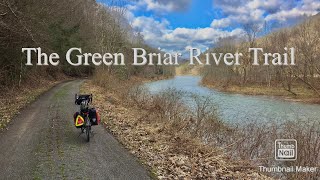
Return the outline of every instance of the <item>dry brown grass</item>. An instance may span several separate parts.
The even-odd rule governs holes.
[[[94,85],[95,81],[90,82],[86,82],[81,89],[85,92],[93,93],[96,98],[94,105],[100,109],[103,121],[106,126],[118,139],[122,143],[134,154],[139,157],[142,161],[152,168],[157,178],[162,179],[217,179],[221,178],[226,179],[269,179],[266,177],[258,174],[257,171],[244,162],[233,161],[218,147],[214,147],[204,142],[205,138],[208,141],[213,136],[203,136],[209,132],[216,131],[216,136],[222,138],[224,132],[228,132],[224,125],[215,119],[210,112],[206,103],[198,103],[199,114],[195,115],[187,108],[183,106],[181,92],[173,90],[166,91],[158,95],[150,95],[145,89],[140,86],[131,86],[133,87],[126,96],[122,96],[128,89],[118,88],[114,88],[119,91],[106,90],[106,88]],[[121,87],[126,83],[114,83]],[[201,110],[207,112],[203,117]]]
[[[204,97],[192,96],[195,106],[192,111],[183,104],[183,92],[171,89],[156,95],[152,95],[142,86],[135,84],[129,89],[119,88],[115,91],[111,90],[106,92],[105,88],[98,87],[87,82],[83,88],[97,95],[99,100],[97,104],[104,114],[105,124],[131,152],[139,157],[154,170],[159,178],[215,178],[220,177],[224,178],[249,179],[254,177],[259,179],[268,177],[259,175],[257,167],[261,165],[268,167],[279,165],[274,159],[274,139],[291,138],[298,140],[298,160],[293,163],[279,163],[283,166],[311,166],[318,167],[320,160],[320,122],[302,121],[287,121],[264,124],[254,122],[235,127],[222,123],[217,117],[214,105],[210,104],[210,99]],[[315,173],[292,173],[264,174],[275,178],[294,179],[313,179],[319,176],[319,171]],[[113,83],[119,87],[127,83]]]
[[[48,90],[56,84],[67,78],[65,76],[61,76],[57,80],[51,79],[35,78],[28,81],[28,83],[21,84],[21,86],[19,87],[13,87],[10,89],[2,88],[2,92],[0,96],[1,101],[0,102],[0,130],[1,130],[8,127],[7,126],[15,115],[20,112],[18,111],[28,104],[34,101],[37,97],[43,93]]]
[[[228,143],[225,144],[226,152],[235,158],[242,160],[246,160],[250,159],[252,163],[257,166],[262,165],[268,167],[281,165],[286,167],[295,166],[299,166],[320,167],[320,122],[315,121],[301,120],[297,120],[295,121],[290,121],[276,122],[268,124],[258,123],[254,122],[246,124],[242,127],[238,127],[233,135],[229,137]],[[298,143],[298,157],[296,161],[287,161],[281,162],[274,160],[274,141],[277,139],[296,139]],[[275,178],[296,179],[315,179],[320,176],[320,172],[318,171],[315,173],[284,173],[272,174]]]

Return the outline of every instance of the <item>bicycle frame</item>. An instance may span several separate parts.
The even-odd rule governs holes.
[[[89,103],[92,102],[92,94],[90,95],[77,95],[76,93],[75,98],[75,104],[80,105],[81,105],[80,109],[80,113],[81,115],[84,119],[84,123],[82,127],[81,128],[81,134],[84,133],[86,134],[87,141],[89,142],[90,140],[90,134],[92,133],[91,128],[91,121],[89,117],[89,111],[88,113],[89,107]],[[83,107],[84,105],[84,109]]]

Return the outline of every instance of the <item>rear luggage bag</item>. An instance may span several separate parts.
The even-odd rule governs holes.
[[[82,127],[84,123],[84,118],[79,114],[81,113],[77,112],[74,114],[74,123],[76,127],[77,128],[81,128]]]
[[[92,125],[96,125],[100,124],[100,120],[101,122],[100,116],[98,112],[95,108],[91,108],[90,110],[89,108],[89,117]]]

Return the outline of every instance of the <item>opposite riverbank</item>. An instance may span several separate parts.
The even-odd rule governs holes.
[[[291,93],[287,91],[282,87],[274,87],[270,86],[270,87],[265,86],[251,85],[244,86],[230,85],[226,86],[222,84],[209,82],[207,80],[203,79],[202,78],[201,84],[202,86],[222,92],[238,94],[250,95],[257,96],[268,96],[271,98],[280,98],[284,100],[290,101],[307,103],[314,104],[320,104],[320,97],[317,97],[312,90],[302,86],[298,88],[294,88],[293,92],[297,94],[296,96]]]
[[[230,84],[226,86],[225,84],[217,82],[213,82],[213,81],[202,77],[201,84],[203,86],[215,90],[222,92],[238,94],[258,96],[268,96],[271,98],[280,98],[287,101],[300,102],[314,104],[320,104],[320,98],[314,93],[312,89],[305,87],[302,83],[300,86],[293,89],[293,92],[297,94],[296,96],[282,87],[267,86],[251,85],[242,86],[234,85]],[[176,75],[181,76],[185,75],[192,76],[201,76],[204,66],[191,66],[185,63],[177,67],[176,68]]]

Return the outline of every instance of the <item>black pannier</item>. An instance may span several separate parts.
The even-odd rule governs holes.
[[[96,109],[94,108],[90,108],[89,111],[89,118],[91,122],[92,125],[98,125],[100,122],[100,118],[98,113]]]

